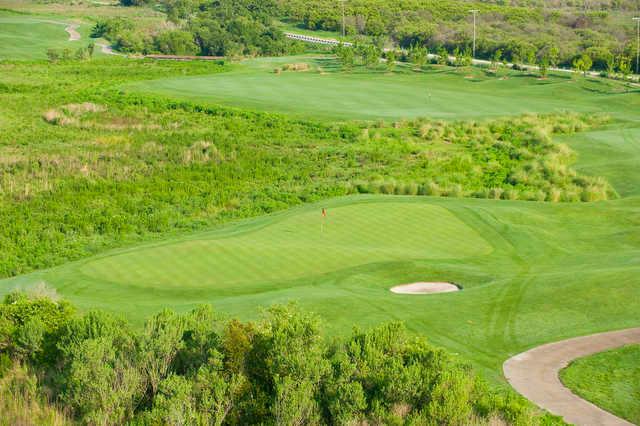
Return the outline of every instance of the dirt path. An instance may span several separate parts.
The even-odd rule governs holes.
[[[77,31],[78,25],[76,24],[70,24],[65,27],[65,31],[69,34],[69,41],[75,41],[80,40],[81,36],[79,32]]]
[[[101,48],[101,52],[105,54],[111,55],[122,56],[126,56],[122,54],[114,51],[111,46],[108,45],[103,43],[97,43],[95,44]]]
[[[640,328],[624,330],[574,338],[537,347],[508,359],[503,365],[504,375],[512,386],[521,394],[539,406],[557,415],[563,416],[565,421],[579,425],[595,426],[600,425],[604,426],[633,425],[614,415],[575,395],[561,383],[558,375],[560,370],[567,366],[571,360],[629,344],[640,343]]]

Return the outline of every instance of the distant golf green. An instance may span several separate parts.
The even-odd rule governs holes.
[[[632,345],[596,354],[576,360],[561,372],[561,380],[575,393],[601,407],[635,424],[640,424],[640,345]]]
[[[375,71],[359,68],[351,72],[334,72],[339,66],[331,56],[257,59],[243,62],[230,72],[207,76],[182,77],[142,82],[127,86],[128,90],[158,93],[198,101],[252,109],[286,113],[304,117],[338,119],[392,119],[424,116],[447,119],[482,118],[534,112],[583,111],[604,112],[619,99],[626,103],[629,99],[628,94],[622,93],[621,86],[602,79],[573,79],[567,74],[558,74],[544,81],[514,71],[505,79],[486,76],[480,68],[469,71],[433,67],[423,72],[415,72],[404,66],[398,66],[394,73],[387,73],[383,67]],[[294,62],[308,62],[312,70],[300,72],[284,71],[277,74],[274,69]],[[466,74],[472,74],[474,78],[467,78]]]
[[[0,59],[20,60],[31,59],[45,59],[48,48],[62,49],[66,48],[74,50],[87,44],[80,41],[69,41],[69,35],[64,28],[70,23],[58,17],[48,17],[11,13],[0,10]]]

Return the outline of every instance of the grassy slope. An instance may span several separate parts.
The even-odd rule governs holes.
[[[495,379],[501,376],[501,362],[510,355],[537,344],[576,335],[638,325],[636,313],[640,306],[639,268],[640,238],[635,231],[640,224],[640,198],[630,197],[606,203],[553,205],[546,203],[400,197],[356,197],[326,201],[183,238],[166,239],[163,244],[130,248],[3,282],[3,291],[45,280],[82,308],[99,307],[121,312],[138,321],[165,306],[183,310],[208,301],[223,312],[245,318],[255,317],[257,307],[293,299],[324,316],[332,334],[347,331],[353,323],[371,325],[388,319],[404,319],[411,329],[473,361]],[[610,128],[587,134],[565,138],[580,154],[579,166],[611,179],[621,195],[633,196],[640,181],[637,167],[640,132],[634,119],[635,95],[604,94],[589,92],[603,83],[562,83],[552,80],[558,88],[541,94],[538,106],[565,96],[567,109],[608,111],[617,120]],[[451,107],[458,117],[512,113],[519,104],[523,111],[532,108],[511,93],[524,93],[526,99],[535,99],[538,81],[518,78],[498,82],[513,85],[513,90],[500,93],[483,87],[498,84],[488,80],[478,85],[464,80],[460,75],[435,72],[420,76],[398,74],[406,89],[414,79],[434,77],[448,99],[466,83],[468,88]],[[430,297],[397,296],[388,292],[388,287],[398,283],[424,279],[453,280],[466,286],[464,292]],[[319,208],[329,206],[330,216],[321,234]],[[311,98],[302,105],[329,107],[329,100]],[[271,79],[267,65],[255,76]],[[297,74],[293,78],[323,78],[328,76]],[[392,80],[397,76],[368,76]],[[345,113],[351,113],[363,105],[355,105]],[[347,80],[354,76],[335,76]],[[369,92],[366,99],[376,99]]]
[[[67,21],[58,17],[48,16],[23,15],[0,11],[0,59],[45,59],[47,48],[63,49],[67,48],[73,50],[86,45],[81,41],[69,41],[69,36],[65,29]]]
[[[292,300],[325,316],[331,333],[345,332],[354,323],[365,326],[392,319],[405,320],[409,327],[481,366],[494,377],[499,377],[501,361],[522,349],[548,341],[599,331],[638,325],[635,314],[640,308],[640,287],[637,281],[640,240],[635,230],[640,223],[640,204],[637,200],[581,205],[394,197],[361,197],[326,201],[331,216],[322,235],[319,205],[307,206],[182,239],[165,241],[161,245],[132,248],[7,281],[4,289],[46,281],[83,308],[99,307],[124,313],[135,321],[166,306],[182,310],[207,301],[227,314],[253,319],[257,307]],[[456,281],[466,287],[461,293],[425,297],[397,296],[386,290],[394,284],[426,279]]]
[[[108,5],[96,3],[70,4],[50,3],[35,3],[31,1],[17,0],[0,0],[0,60],[24,60],[45,59],[47,49],[52,48],[61,50],[67,48],[73,52],[80,47],[85,47],[91,42],[90,35],[92,26],[97,19],[119,17],[134,19],[140,28],[149,31],[165,22],[164,14],[148,8],[123,8],[116,3],[112,5]],[[74,23],[80,26],[76,29],[81,35],[81,41],[69,41],[69,34],[64,30],[67,23]],[[102,53],[100,49],[96,47],[94,56],[109,56]]]
[[[605,111],[616,102],[615,97],[620,96],[627,102],[625,95],[612,93],[611,88],[619,87],[601,79],[575,80],[566,75],[557,75],[543,81],[515,72],[506,80],[486,76],[482,70],[475,69],[468,71],[434,67],[423,73],[416,73],[403,66],[398,67],[397,72],[390,74],[381,69],[376,72],[358,69],[350,73],[332,73],[339,65],[330,57],[262,59],[246,61],[233,72],[213,76],[181,77],[139,83],[129,86],[129,90],[153,92],[199,101],[253,109],[275,111],[307,117],[335,119],[391,119],[424,116],[447,119],[482,118],[529,112],[580,111]],[[311,63],[314,71],[273,73],[274,68],[283,64],[303,61]],[[471,73],[475,78],[460,78]]]
[[[640,345],[634,345],[600,353],[574,361],[565,369],[561,373],[561,378],[564,384],[577,394],[605,409],[636,424],[640,424]]]

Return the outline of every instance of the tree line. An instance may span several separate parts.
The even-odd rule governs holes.
[[[358,63],[370,67],[377,65],[381,60],[385,62],[388,70],[392,71],[398,61],[414,64],[414,70],[420,70],[427,64],[446,65],[456,67],[470,67],[474,63],[471,48],[467,47],[463,49],[456,47],[451,53],[443,46],[431,53],[429,49],[418,44],[411,45],[407,50],[384,49],[380,46],[373,44],[364,44],[356,42],[351,46],[343,44],[336,45],[333,51],[345,71],[349,71]],[[490,58],[488,67],[490,71],[498,75],[509,67],[515,70],[527,71],[534,70],[538,72],[541,78],[547,78],[549,71],[560,67],[559,50],[554,46],[538,51],[523,49],[511,55],[512,64],[504,54],[502,50],[496,50]],[[620,78],[625,81],[629,79],[632,72],[632,60],[629,56],[608,54],[604,59],[606,67],[598,74],[610,78]],[[572,60],[570,69],[586,76],[594,67],[594,59],[587,53],[583,53]]]
[[[166,13],[171,29],[160,31],[146,32],[138,28],[134,20],[122,17],[101,19],[95,25],[92,31],[91,37],[104,37],[111,41],[116,49],[129,53],[157,53],[182,55],[226,56],[279,55],[300,51],[300,44],[286,38],[274,21],[277,11],[276,4],[271,0],[257,2],[248,0],[182,1],[162,0],[159,5]],[[146,3],[123,1],[123,5],[140,5]]]
[[[400,47],[406,49],[416,45],[435,51],[443,49],[451,53],[457,49],[464,51],[471,48],[473,41],[473,24],[468,9],[479,9],[476,46],[476,57],[491,60],[497,53],[508,62],[534,64],[546,56],[555,58],[556,65],[569,68],[584,55],[591,57],[593,69],[606,71],[613,58],[619,63],[621,57],[631,67],[636,66],[629,60],[635,53],[635,30],[631,18],[633,14],[622,4],[603,7],[597,10],[578,10],[565,4],[559,4],[556,8],[544,7],[543,2],[462,2],[450,0],[344,0],[345,18],[342,20],[342,11],[332,0],[280,1],[283,16],[307,29],[341,32],[344,24],[344,30],[351,39],[371,40],[375,44]]]
[[[228,56],[300,54],[305,48],[301,43],[286,39],[276,22],[282,18],[308,29],[340,32],[344,29],[350,39],[380,47],[396,46],[406,50],[418,45],[433,52],[445,51],[454,56],[456,51],[462,53],[471,50],[473,29],[469,13],[470,7],[480,10],[476,44],[476,57],[488,60],[498,60],[518,64],[537,65],[545,69],[550,67],[583,68],[590,63],[590,68],[610,74],[617,73],[627,75],[633,71],[634,35],[629,2],[620,0],[613,4],[605,2],[594,3],[589,9],[578,8],[571,2],[522,1],[518,2],[468,2],[424,0],[344,0],[345,16],[332,0],[289,1],[275,0],[260,1],[162,0],[159,5],[172,24],[166,30],[146,32],[137,27],[135,21],[124,18],[108,18],[97,21],[92,36],[108,38],[119,51],[134,53],[158,53],[184,55]],[[121,4],[128,6],[146,5],[148,0],[122,0]]]
[[[408,333],[402,323],[387,323],[368,330],[357,329],[344,338],[329,340],[323,335],[323,325],[319,318],[292,305],[270,307],[255,323],[223,318],[206,304],[182,315],[168,310],[155,314],[140,328],[134,328],[123,319],[103,311],[77,312],[70,303],[50,297],[56,294],[38,287],[29,293],[11,293],[0,305],[0,408],[5,422],[16,423],[56,419],[57,424],[76,423],[94,425],[128,424],[137,425],[318,425],[325,424],[420,425],[433,424],[446,425],[493,424],[498,421],[508,424],[529,425],[558,422],[554,417],[536,415],[523,399],[507,391],[496,391],[478,378],[470,368],[447,353]]]

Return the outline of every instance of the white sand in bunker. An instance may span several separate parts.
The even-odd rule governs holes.
[[[399,285],[391,288],[390,291],[399,294],[411,294],[415,295],[422,294],[428,294],[443,293],[459,291],[461,289],[454,284],[447,282],[418,282],[409,284]]]

